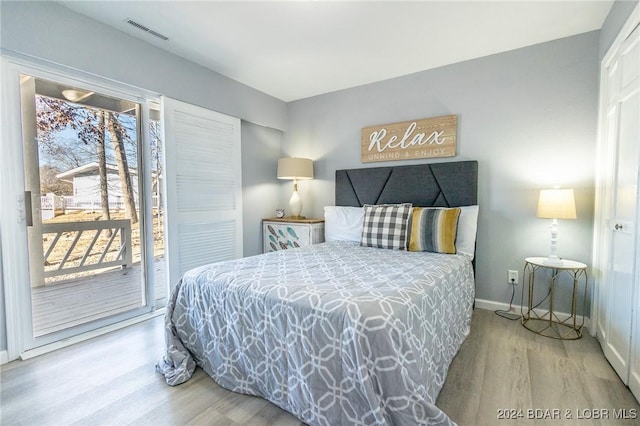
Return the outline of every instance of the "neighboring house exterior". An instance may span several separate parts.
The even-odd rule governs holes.
[[[99,167],[98,162],[91,162],[70,170],[61,173],[56,176],[59,179],[72,183],[73,187],[73,197],[65,197],[65,209],[101,209],[101,203]],[[116,165],[107,164],[107,184],[109,204],[111,209],[124,209],[124,199],[122,186],[120,178],[118,174],[118,169]],[[137,169],[129,168],[130,178],[136,204],[138,204],[138,174]]]

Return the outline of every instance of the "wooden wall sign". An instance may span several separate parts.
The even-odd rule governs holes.
[[[456,137],[457,115],[449,115],[440,117],[367,127],[362,129],[361,146],[361,159],[362,163],[371,162],[405,160],[414,159],[444,157],[451,157],[456,155]]]

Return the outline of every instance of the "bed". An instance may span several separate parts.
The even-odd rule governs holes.
[[[200,367],[220,385],[235,392],[261,396],[310,425],[381,425],[452,424],[451,420],[434,403],[446,377],[448,367],[469,332],[474,297],[475,228],[472,237],[467,236],[466,251],[449,254],[367,247],[352,239],[334,239],[325,243],[202,266],[185,273],[172,293],[165,316],[166,353],[155,367],[171,386],[183,383],[191,377],[196,366]],[[448,208],[477,206],[477,161],[464,161],[393,167],[382,167],[336,171],[335,210],[357,209],[366,205],[395,205],[410,202],[412,206]]]

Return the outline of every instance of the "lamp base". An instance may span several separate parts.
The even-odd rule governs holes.
[[[557,257],[548,257],[543,260],[543,264],[548,266],[552,266],[561,267],[564,265],[563,260]]]
[[[292,216],[287,216],[286,219],[293,220],[303,220],[307,219],[306,216],[300,215],[290,215]]]
[[[552,219],[552,223],[550,227],[551,236],[550,255],[543,261],[544,265],[561,267],[563,264],[562,260],[557,256],[557,251],[558,229],[558,223],[557,219]]]
[[[291,217],[300,217],[303,205],[302,199],[299,195],[297,185],[297,180],[294,179],[294,183],[293,192],[289,202],[290,209],[291,213]]]

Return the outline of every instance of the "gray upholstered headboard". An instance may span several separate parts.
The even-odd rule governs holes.
[[[414,206],[425,207],[457,207],[477,204],[477,185],[478,165],[477,161],[450,162],[389,167],[382,167],[340,170],[336,170],[335,206],[362,206],[366,204],[377,204],[411,202]]]

